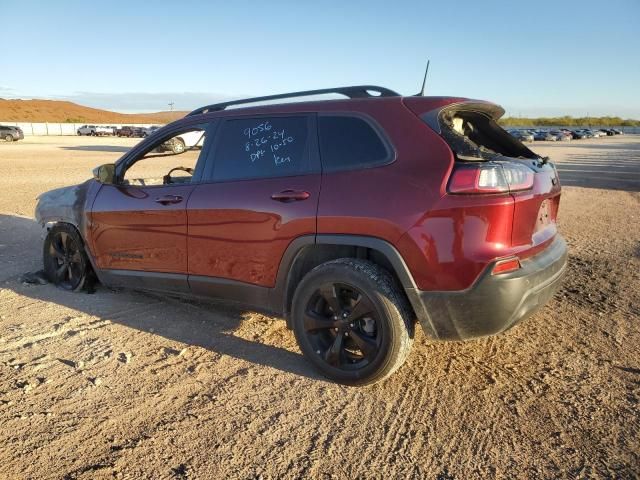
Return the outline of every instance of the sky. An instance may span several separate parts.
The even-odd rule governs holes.
[[[222,100],[336,86],[368,84],[385,86],[408,96],[419,91],[427,58],[431,61],[426,93],[485,99],[501,104],[510,116],[609,115],[640,119],[640,0],[477,1],[301,1],[131,1],[107,0],[60,1],[0,0],[0,11],[13,13],[1,23],[0,98],[41,98],[70,100],[88,106],[124,112],[168,111],[170,101],[179,111]]]

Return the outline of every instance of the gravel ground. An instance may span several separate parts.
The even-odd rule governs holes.
[[[19,274],[40,268],[42,230],[31,219],[37,193],[84,180],[94,166],[117,159],[135,140],[111,138],[31,137],[22,142],[0,145],[0,360],[0,478],[267,478],[419,478],[456,479],[493,478],[638,478],[640,464],[640,138],[627,136],[531,147],[557,161],[564,186],[559,225],[571,248],[568,276],[561,289],[543,311],[501,336],[463,343],[432,343],[419,332],[409,361],[386,382],[363,389],[334,385],[317,376],[301,355],[283,321],[222,303],[200,303],[131,292],[113,292],[100,286],[95,294],[70,294],[50,286],[22,285]]]

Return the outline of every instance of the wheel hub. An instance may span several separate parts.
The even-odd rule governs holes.
[[[338,368],[357,369],[369,364],[375,357],[380,347],[380,338],[377,332],[374,307],[370,299],[362,292],[346,284],[325,284],[318,289],[308,304],[305,329],[315,352],[331,365]]]

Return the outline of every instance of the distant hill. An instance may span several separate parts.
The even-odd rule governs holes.
[[[135,123],[154,123],[165,124],[184,116],[189,112],[183,111],[164,111],[153,113],[125,114],[87,107],[66,101],[47,100],[0,99],[0,121],[13,122],[41,122],[64,123],[116,123],[120,124]]]

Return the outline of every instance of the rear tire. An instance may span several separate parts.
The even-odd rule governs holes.
[[[291,313],[294,332],[302,352],[323,375],[332,380],[347,385],[364,385],[379,382],[388,377],[403,364],[412,346],[414,330],[414,317],[403,294],[391,275],[373,262],[349,258],[344,258],[324,263],[315,268],[304,277],[295,292]]]
[[[84,244],[78,232],[73,226],[66,224],[57,224],[50,229],[44,242],[43,251],[43,260],[45,273],[50,282],[66,290],[73,291],[80,291],[84,287],[91,272],[89,261],[84,248]]]
[[[184,152],[185,150],[185,144],[183,140],[179,138],[177,138],[172,140],[172,152],[175,154],[180,154]]]
[[[6,142],[11,142],[15,139],[12,138],[14,137],[10,135],[6,135],[4,138]]]

